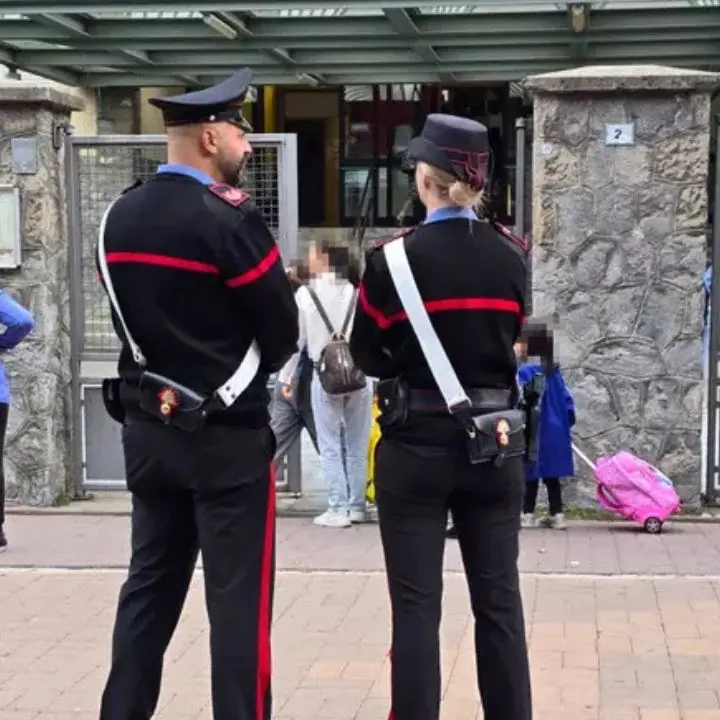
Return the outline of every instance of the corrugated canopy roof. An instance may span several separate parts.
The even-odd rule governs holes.
[[[0,0],[0,63],[68,84],[95,86],[211,85],[244,65],[253,68],[256,84],[363,84],[393,82],[442,82],[517,81],[530,74],[589,64],[649,62],[705,70],[720,70],[720,0],[615,0],[587,3],[549,2],[545,0],[488,0],[472,3],[414,3],[414,8],[393,0],[346,3],[273,0],[258,2],[175,0],[100,2],[96,0]]]

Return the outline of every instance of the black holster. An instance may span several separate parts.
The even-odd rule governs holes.
[[[140,408],[145,412],[166,424],[188,432],[195,432],[205,425],[208,415],[220,406],[221,402],[215,396],[208,398],[165,376],[145,371],[141,376],[139,384]]]
[[[223,407],[222,401],[215,396],[208,398],[167,377],[154,373],[144,372],[140,375],[138,387],[140,410],[168,425],[176,427],[187,432],[195,432],[204,426],[209,415],[215,410]],[[125,424],[126,412],[121,397],[122,380],[118,377],[102,380],[102,395],[105,408],[112,419],[121,424]]]
[[[409,410],[409,389],[406,382],[399,377],[377,382],[377,395],[380,412],[378,423],[381,429],[405,424],[408,418]]]
[[[506,459],[514,458],[524,455],[526,450],[525,437],[525,420],[523,412],[518,409],[508,409],[477,415],[472,414],[473,408],[467,408],[453,413],[460,421],[467,434],[466,446],[470,463],[474,465],[491,462],[497,467],[502,466]]]

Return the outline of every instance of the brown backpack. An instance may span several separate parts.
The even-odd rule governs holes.
[[[323,390],[330,395],[341,395],[353,392],[366,387],[367,381],[365,374],[358,368],[352,357],[346,337],[347,332],[355,304],[356,292],[353,293],[341,331],[337,332],[333,327],[323,306],[314,290],[308,286],[308,291],[323,321],[331,336],[330,341],[323,350],[316,366],[316,371]]]

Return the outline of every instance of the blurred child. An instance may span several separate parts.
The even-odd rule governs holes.
[[[549,373],[542,364],[528,361],[526,342],[518,342],[515,347],[519,362],[518,379],[525,401],[531,403],[539,403],[539,426],[537,432],[537,457],[526,465],[526,488],[522,519],[522,528],[536,527],[535,510],[540,480],[544,482],[548,496],[549,514],[540,523],[559,530],[567,528],[562,499],[561,478],[574,476],[574,466],[571,442],[571,429],[576,420],[573,398],[566,386],[558,365],[553,363]]]

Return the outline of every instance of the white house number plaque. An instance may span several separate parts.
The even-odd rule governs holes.
[[[609,146],[627,146],[635,144],[635,128],[633,123],[625,124],[606,124],[605,129],[605,144]]]

